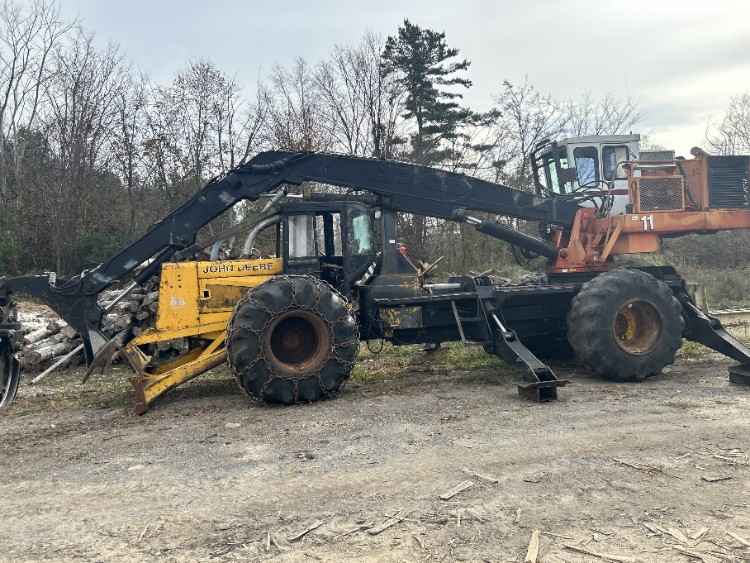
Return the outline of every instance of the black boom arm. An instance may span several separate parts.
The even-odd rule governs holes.
[[[153,226],[144,236],[89,274],[84,282],[84,291],[88,294],[98,293],[113,282],[124,277],[145,261],[161,252],[168,258],[164,249],[178,250],[193,245],[198,230],[240,200],[253,200],[283,184],[298,184],[314,182],[372,192],[382,197],[383,203],[394,210],[448,219],[458,219],[465,210],[480,211],[568,226],[572,224],[578,206],[568,202],[540,198],[530,193],[459,174],[411,164],[330,154],[273,151],[263,153],[208,184],[184,204]]]

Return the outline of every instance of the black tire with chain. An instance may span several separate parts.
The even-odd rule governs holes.
[[[0,410],[7,408],[14,400],[18,387],[20,379],[20,368],[17,361],[13,355],[13,350],[10,344],[0,340]]]
[[[253,398],[271,403],[292,404],[299,402],[310,402],[335,396],[349,377],[358,353],[359,337],[357,322],[348,300],[328,284],[312,276],[289,275],[276,277],[249,291],[236,305],[228,328],[227,355],[230,366],[241,388]]]
[[[633,269],[620,269],[601,274],[585,284],[573,300],[567,321],[569,342],[579,360],[599,376],[615,381],[640,381],[659,372],[666,366],[674,362],[675,355],[681,344],[684,325],[681,305],[667,285],[646,272]]]

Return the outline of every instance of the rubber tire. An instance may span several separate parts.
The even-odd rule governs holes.
[[[6,342],[0,341],[0,410],[8,408],[15,398],[21,376],[20,369],[17,361],[13,356],[13,348]]]
[[[646,272],[632,269],[622,269],[601,274],[584,284],[573,300],[567,317],[568,339],[579,361],[600,376],[613,381],[641,381],[647,377],[660,373],[664,367],[673,363],[675,355],[681,344],[684,325],[681,305],[667,285]],[[661,332],[648,352],[637,354],[626,352],[617,342],[613,325],[618,311],[625,303],[635,298],[646,301],[654,307],[661,320]]]
[[[300,402],[311,402],[336,396],[350,375],[359,350],[358,326],[348,300],[327,283],[311,276],[294,275],[276,277],[248,291],[236,305],[228,328],[227,347],[228,362],[239,385],[250,397],[269,403],[292,404]],[[264,353],[271,336],[270,326],[283,315],[291,311],[300,311],[315,315],[324,321],[329,330],[327,341],[330,347],[325,363],[317,370],[297,374],[292,378],[285,374],[282,366]]]

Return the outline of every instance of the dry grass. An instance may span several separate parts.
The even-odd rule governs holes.
[[[481,347],[475,346],[467,347],[459,343],[444,343],[438,351],[425,352],[420,345],[399,346],[383,343],[382,348],[376,343],[371,343],[370,348],[365,343],[361,346],[359,358],[352,375],[353,379],[357,381],[399,377],[409,372],[418,371],[467,371],[487,369],[510,369],[504,362],[495,356],[485,353]]]

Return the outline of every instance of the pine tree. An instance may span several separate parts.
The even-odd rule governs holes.
[[[388,36],[383,54],[383,74],[388,75],[395,72],[398,81],[407,93],[404,118],[416,122],[416,130],[411,137],[411,149],[410,160],[423,164],[438,164],[450,158],[450,146],[462,137],[461,128],[484,118],[459,104],[462,94],[445,88],[469,88],[472,84],[470,80],[460,75],[470,67],[470,60],[455,60],[460,50],[447,46],[445,33],[427,29],[423,29],[405,19],[396,36]]]

